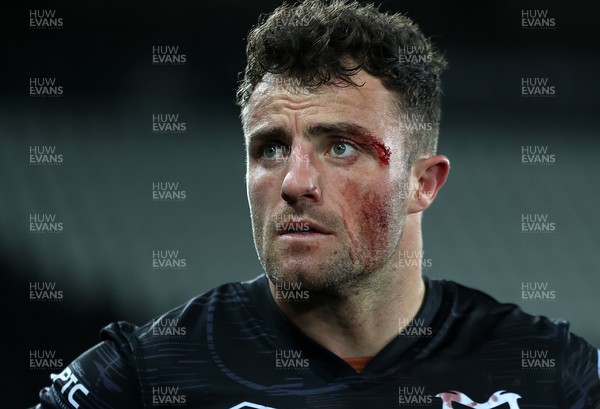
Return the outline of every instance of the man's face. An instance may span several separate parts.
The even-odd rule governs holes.
[[[407,210],[405,193],[409,179],[404,160],[403,143],[394,96],[374,77],[362,71],[352,79],[363,87],[327,85],[315,90],[300,90],[280,85],[294,80],[268,75],[256,88],[243,112],[247,151],[247,190],[255,243],[259,258],[269,278],[275,283],[302,282],[303,288],[317,291],[334,291],[358,282],[364,277],[383,270],[394,262]]]

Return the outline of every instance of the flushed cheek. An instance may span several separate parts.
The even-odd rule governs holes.
[[[362,189],[356,182],[348,182],[343,194],[345,202],[344,222],[352,245],[351,254],[352,261],[360,261],[365,271],[369,271],[381,267],[390,249],[391,238],[390,229],[392,206],[389,193]]]
[[[387,200],[375,192],[371,191],[362,197],[360,211],[362,215],[363,221],[361,232],[362,249],[366,249],[365,260],[367,270],[378,268],[383,264],[390,250],[390,215],[389,200]]]

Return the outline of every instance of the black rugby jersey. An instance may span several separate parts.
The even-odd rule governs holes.
[[[278,308],[269,290],[267,278],[263,275],[249,282],[225,284],[199,296],[141,327],[124,322],[114,323],[101,330],[102,342],[81,355],[61,373],[51,375],[52,385],[42,390],[37,409],[64,408],[161,408],[228,409],[260,408],[273,409],[453,408],[544,409],[600,409],[600,385],[597,350],[568,331],[568,324],[526,314],[515,305],[499,303],[484,293],[447,281],[426,280],[426,299],[414,320],[358,373],[346,362],[305,335]]]

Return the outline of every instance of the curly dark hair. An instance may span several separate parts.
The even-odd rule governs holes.
[[[441,74],[447,63],[411,19],[400,14],[389,14],[381,12],[373,4],[361,5],[357,1],[335,0],[328,2],[321,0],[308,0],[291,5],[286,2],[267,16],[262,15],[257,25],[249,32],[246,49],[247,63],[237,91],[237,104],[243,108],[257,85],[267,73],[297,79],[303,87],[315,88],[335,80],[347,85],[360,86],[351,79],[361,69],[380,79],[385,87],[396,94],[400,119],[408,136],[406,140],[407,164],[411,165],[419,156],[436,153],[441,107]]]

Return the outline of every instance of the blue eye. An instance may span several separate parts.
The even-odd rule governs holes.
[[[338,142],[334,144],[333,143],[331,150],[334,155],[334,156],[341,157],[345,157],[349,156],[355,152],[356,150],[353,146],[348,143],[344,142]]]
[[[264,147],[262,152],[262,156],[267,159],[279,160],[283,158],[285,155],[289,154],[290,149],[281,145],[273,144],[269,144]]]

